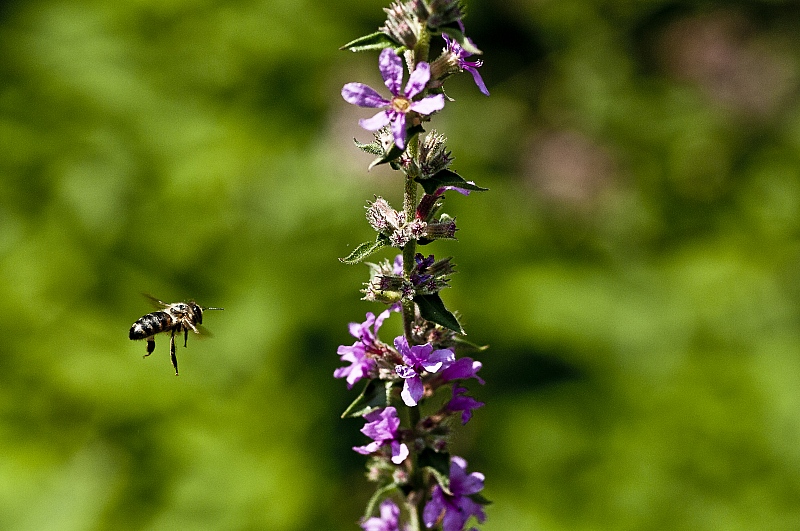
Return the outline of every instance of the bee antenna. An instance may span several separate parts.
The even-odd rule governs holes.
[[[205,310],[203,311],[208,310],[224,310],[224,308],[218,307],[206,307],[201,309]]]

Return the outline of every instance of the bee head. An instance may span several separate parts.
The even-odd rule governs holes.
[[[187,305],[193,313],[196,319],[196,324],[202,324],[202,318],[203,308],[197,304],[193,301],[188,301]]]

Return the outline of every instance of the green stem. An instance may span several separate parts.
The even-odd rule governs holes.
[[[422,531],[422,503],[425,497],[422,495],[426,490],[423,480],[422,472],[419,466],[418,457],[418,453],[412,450],[410,454],[411,464],[409,483],[412,488],[412,492],[407,496],[406,501],[407,510],[409,515],[409,522],[411,531]],[[409,408],[408,412],[409,418],[409,424],[412,430],[415,429],[420,421],[420,411],[419,406]]]
[[[412,489],[410,494],[406,498],[406,506],[409,516],[409,527],[411,531],[422,531],[422,506],[424,501],[426,489],[422,472],[419,466],[418,453],[412,448],[410,455],[409,485]],[[419,166],[419,145],[417,136],[407,139],[407,155],[412,161],[406,174],[404,193],[404,214],[407,221],[413,220],[416,213],[418,185],[415,180]],[[410,282],[415,265],[416,241],[411,239],[403,248],[403,276],[406,281]],[[409,344],[412,345],[412,329],[415,318],[415,303],[411,300],[403,300],[402,305],[403,314],[404,332]],[[426,31],[414,49],[414,64],[428,60],[430,36]],[[419,406],[408,408],[409,429],[415,430],[420,421],[420,413]]]
[[[414,178],[417,176],[410,170],[406,175],[404,194],[404,210],[405,218],[408,222],[413,219],[416,213],[418,185]],[[405,280],[410,282],[415,263],[414,259],[416,252],[416,240],[411,240],[403,247],[403,275]],[[414,301],[405,299],[402,302],[404,333],[410,345],[412,344],[412,328],[415,318],[415,310]],[[418,152],[418,144],[416,135],[408,140],[407,152],[413,163],[409,166],[413,168],[417,166]]]
[[[415,65],[422,61],[427,62],[428,60],[430,49],[430,35],[427,31],[423,32],[414,48],[414,57]]]

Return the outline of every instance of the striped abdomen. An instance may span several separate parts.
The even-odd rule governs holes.
[[[158,311],[146,315],[137,320],[132,326],[129,333],[129,339],[134,340],[145,339],[158,333],[170,330],[174,324],[174,319],[168,312],[162,311]]]

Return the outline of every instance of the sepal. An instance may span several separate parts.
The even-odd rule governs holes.
[[[354,249],[347,257],[338,259],[343,263],[350,265],[353,265],[359,263],[382,248],[391,245],[388,239],[384,234],[379,234],[374,242],[364,242]]]
[[[346,50],[356,52],[376,50],[380,50],[390,47],[398,50],[402,47],[398,47],[397,43],[386,34],[380,31],[360,37],[340,47],[340,50]]]
[[[466,335],[466,333],[461,326],[457,319],[445,306],[438,293],[424,295],[418,295],[414,297],[414,301],[419,309],[421,317],[427,320],[445,327],[461,334]]]

